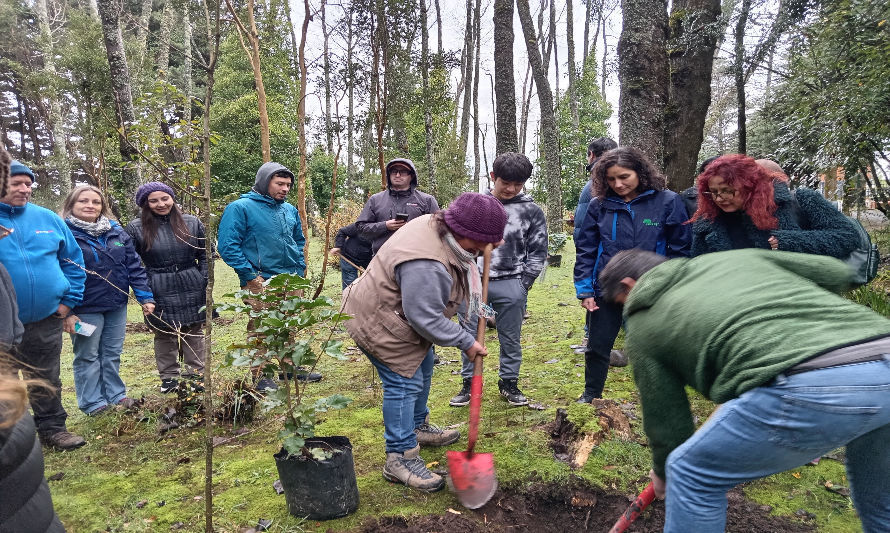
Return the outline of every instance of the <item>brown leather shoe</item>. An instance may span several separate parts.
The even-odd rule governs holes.
[[[71,450],[78,448],[86,444],[86,442],[83,437],[77,435],[66,431],[61,431],[45,437],[41,436],[41,441],[43,445],[62,451]]]

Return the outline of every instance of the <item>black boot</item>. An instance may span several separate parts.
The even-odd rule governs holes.
[[[468,405],[470,401],[470,394],[471,388],[472,378],[463,378],[462,383],[462,387],[459,393],[450,400],[449,405],[455,407]]]

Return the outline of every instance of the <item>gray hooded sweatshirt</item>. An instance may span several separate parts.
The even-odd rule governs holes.
[[[372,243],[372,253],[375,254],[394,232],[386,228],[386,221],[394,219],[397,213],[406,213],[409,221],[422,215],[436,213],[439,209],[439,205],[433,196],[417,190],[417,175],[416,168],[410,159],[398,158],[390,161],[386,166],[388,186],[386,190],[376,193],[369,198],[356,221],[356,225],[362,238]],[[389,168],[397,162],[407,166],[413,171],[409,189],[401,191],[393,191],[389,176]]]

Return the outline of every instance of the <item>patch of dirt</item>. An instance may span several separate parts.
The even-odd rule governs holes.
[[[431,515],[411,518],[395,517],[369,518],[362,523],[359,532],[366,533],[411,532],[466,533],[480,531],[515,533],[579,531],[605,532],[609,530],[631,502],[632,498],[595,489],[577,478],[564,485],[533,484],[524,491],[498,490],[490,502],[478,510],[472,511],[462,508],[454,509],[461,514],[447,512],[442,515]],[[817,531],[814,522],[769,515],[769,508],[746,500],[739,488],[730,491],[726,531],[732,533],[746,533],[754,531],[761,533],[802,533]],[[635,533],[661,532],[664,525],[664,503],[657,500],[645,510],[626,531]]]

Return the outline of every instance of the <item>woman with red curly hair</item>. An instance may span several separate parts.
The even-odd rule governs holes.
[[[740,154],[733,154],[720,157],[708,165],[698,178],[697,185],[699,197],[698,208],[691,220],[693,227],[692,256],[713,252],[744,248],[760,248],[826,255],[843,259],[853,251],[859,240],[857,229],[850,221],[818,192],[807,188],[799,188],[792,194],[786,183],[756,163],[753,158]]]

